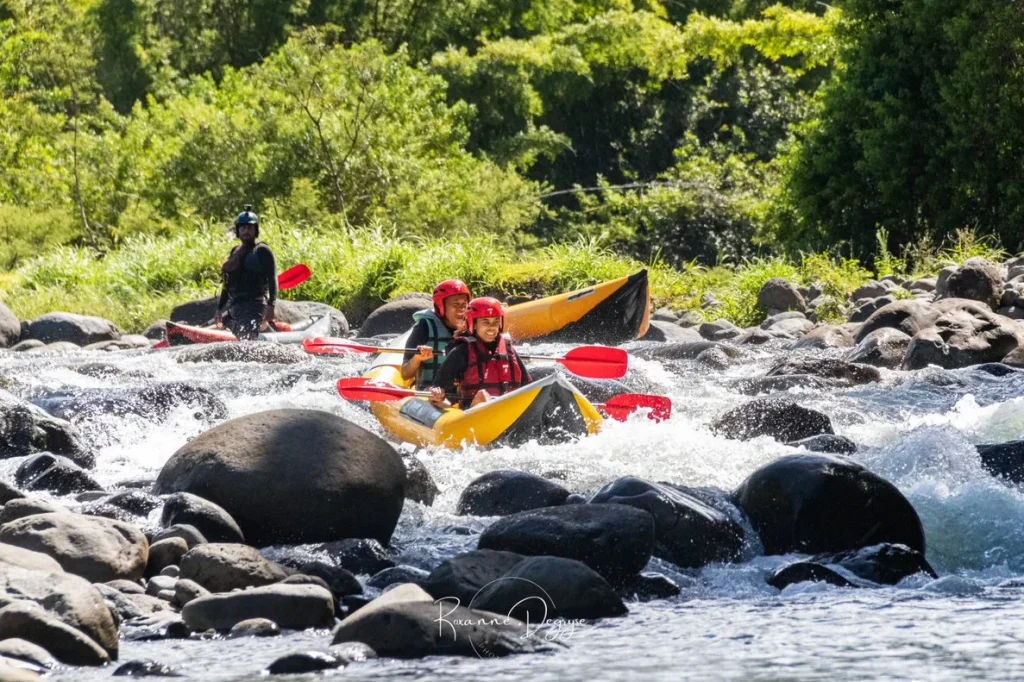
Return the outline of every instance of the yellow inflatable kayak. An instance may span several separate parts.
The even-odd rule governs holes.
[[[554,373],[519,389],[465,411],[457,408],[438,409],[422,398],[411,397],[396,401],[370,403],[371,411],[387,431],[399,440],[421,446],[440,446],[459,448],[467,444],[487,445],[494,444],[514,446],[533,440],[541,442],[558,442],[596,432],[603,422],[603,418],[593,405],[560,375]],[[410,388],[413,383],[402,380],[399,366],[376,363],[365,377]],[[377,357],[379,362],[390,354],[382,354]]]
[[[517,341],[541,338],[551,342],[616,344],[642,337],[648,330],[651,305],[647,269],[634,274],[583,289],[508,307],[506,311],[506,330]]]

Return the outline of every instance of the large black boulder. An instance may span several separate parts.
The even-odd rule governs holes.
[[[436,599],[457,599],[460,604],[468,606],[481,589],[506,575],[526,557],[513,552],[480,549],[458,555],[443,562],[432,571],[423,584],[423,588]]]
[[[632,477],[623,477],[604,487],[592,498],[591,502],[629,505],[647,511],[654,518],[656,542],[654,555],[684,568],[696,568],[715,562],[726,562],[739,558],[744,546],[744,534],[741,526],[726,514],[706,503],[685,488],[666,484],[654,483]]]
[[[778,570],[768,578],[768,584],[780,589],[795,583],[808,581],[823,582],[845,587],[865,587],[860,581],[867,581],[874,584],[895,585],[908,576],[923,573],[932,578],[938,578],[937,574],[921,553],[899,544],[883,543],[863,548],[834,554],[824,554],[790,564]],[[859,580],[851,580],[850,575]]]
[[[647,512],[627,505],[611,504],[578,504],[530,510],[501,518],[481,533],[478,548],[501,550],[527,555],[549,555],[578,560],[586,564],[616,585],[639,573],[647,564],[653,552],[655,543],[654,518]]]
[[[371,538],[387,545],[404,504],[405,469],[398,453],[380,437],[336,415],[316,410],[282,409],[252,414],[222,423],[185,444],[165,464],[154,486],[155,494],[189,492],[219,505],[236,521],[248,542],[258,546],[323,542],[351,538]]]
[[[760,536],[766,554],[805,553],[834,553],[882,543],[899,543],[924,554],[925,538],[919,517],[909,502],[895,486],[851,460],[832,455],[814,454],[783,457],[757,470],[744,481],[733,497]]]
[[[983,467],[993,475],[1014,483],[1024,483],[1024,439],[1012,442],[993,444],[981,444],[976,446]]]
[[[833,434],[834,430],[828,416],[785,399],[779,398],[759,398],[751,401],[730,410],[716,419],[712,424],[712,429],[731,439],[749,439],[764,435],[768,435],[781,442],[788,442],[800,440],[821,434]]]

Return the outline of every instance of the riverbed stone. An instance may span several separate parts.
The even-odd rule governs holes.
[[[7,348],[17,344],[20,338],[22,329],[21,324],[19,320],[1,300],[0,303],[0,348]]]
[[[183,607],[182,616],[187,626],[194,631],[213,629],[220,631],[229,630],[239,622],[255,618],[266,618],[287,629],[325,628],[333,625],[335,609],[334,600],[329,590],[314,585],[276,584],[227,593],[206,595],[193,600]]]
[[[97,666],[107,664],[111,659],[111,655],[87,635],[62,621],[38,605],[28,602],[12,602],[0,609],[0,639],[17,637],[43,646],[60,661],[69,665],[82,666]]]
[[[770,315],[777,312],[794,311],[806,312],[806,302],[794,284],[783,278],[772,278],[763,285],[758,295],[757,305],[758,309]]]
[[[968,299],[982,302],[992,309],[996,309],[1002,292],[1003,272],[999,266],[982,258],[970,258],[958,269],[950,275],[945,283],[943,298],[955,298]]]
[[[297,345],[253,341],[244,343],[228,342],[201,344],[183,347],[175,351],[174,358],[179,363],[228,362],[243,362],[280,365],[302,364],[309,357]]]
[[[417,457],[411,455],[401,457],[406,470],[405,498],[412,501],[421,503],[427,506],[431,506],[440,491],[424,463]]]
[[[133,660],[125,663],[119,666],[112,674],[112,676],[121,677],[183,677],[178,673],[171,667],[157,661],[147,660]]]
[[[60,504],[39,498],[26,498],[10,500],[0,511],[0,526],[18,519],[39,514],[68,512],[68,510]]]
[[[334,669],[344,666],[348,662],[344,658],[330,651],[311,650],[289,654],[277,659],[267,667],[266,672],[271,675],[286,674],[302,674]]]
[[[4,481],[0,481],[0,507],[15,499],[25,499],[25,494],[12,485]]]
[[[199,545],[208,543],[204,535],[194,527],[188,524],[175,524],[155,532],[152,537],[152,543],[156,543],[171,538],[182,538],[185,542],[190,550]]]
[[[0,641],[0,658],[13,659],[19,662],[28,664],[36,668],[44,670],[52,668],[57,665],[57,660],[45,648],[23,639],[15,638],[10,638]],[[0,679],[4,679],[1,675]]]
[[[359,538],[352,538],[343,540],[319,544],[316,549],[327,554],[335,564],[357,575],[371,575],[395,565],[388,552],[380,543],[375,540]]]
[[[459,498],[456,513],[462,515],[493,516],[503,516],[537,508],[562,505],[569,493],[564,487],[532,473],[512,470],[497,470],[482,475],[470,482]]]
[[[255,618],[237,622],[231,629],[229,633],[229,638],[255,637],[269,637],[281,635],[281,629],[279,625],[270,619],[264,618]]]
[[[904,356],[902,368],[908,370],[920,369],[934,364],[949,370],[989,362],[998,362],[1015,349],[1024,345],[1024,326],[1013,320],[996,314],[979,304],[969,304],[941,314],[930,327],[921,330],[913,337]]]
[[[382,334],[400,334],[408,330],[414,323],[412,315],[421,310],[433,308],[433,301],[428,297],[389,301],[376,309],[367,316],[360,329],[360,336],[370,337]]]
[[[711,506],[683,487],[656,483],[633,477],[623,477],[601,489],[592,499],[591,503],[601,503],[627,505],[646,511],[653,517],[656,541],[654,555],[684,568],[699,568],[711,563],[732,561],[740,558],[744,545],[744,532],[740,525],[726,514]]]
[[[219,543],[206,543],[189,550],[180,560],[180,578],[192,580],[212,592],[228,592],[234,589],[267,585],[279,582],[289,575],[289,571],[282,566],[266,559],[255,549],[246,545]]]
[[[850,351],[845,356],[846,360],[853,363],[869,365],[891,369],[898,369],[902,364],[907,349],[911,342],[912,338],[898,329],[888,328],[880,328],[874,330],[866,336]]]
[[[551,555],[582,561],[615,585],[639,573],[649,561],[655,546],[655,519],[647,512],[627,505],[591,504],[550,507],[526,511],[503,517],[486,529],[480,536],[477,548],[508,551],[526,555]]]
[[[157,493],[191,492],[224,508],[238,524],[247,541],[258,546],[322,542],[345,538],[371,538],[387,545],[403,507],[406,476],[401,458],[387,442],[365,429],[331,413],[300,409],[282,409],[253,414],[225,422],[193,439],[174,454],[160,473],[153,491]]]
[[[56,573],[64,572],[59,563],[49,555],[5,543],[0,542],[0,572],[8,567],[17,567],[22,569]]]
[[[1014,483],[1024,483],[1024,439],[1010,442],[976,445],[982,466],[992,475]]]
[[[136,580],[142,577],[148,558],[148,543],[143,533],[132,525],[103,518],[63,513],[49,513],[21,518],[0,527],[0,541],[47,554],[56,560],[67,572],[81,576],[93,582],[104,582],[121,578]]]
[[[821,452],[835,454],[847,455],[856,453],[858,449],[855,443],[848,438],[844,436],[833,434],[821,434],[819,435],[786,443],[787,446],[797,448],[802,447],[813,452]]]
[[[111,322],[101,318],[62,312],[55,312],[43,315],[29,322],[24,338],[39,340],[47,344],[58,342],[68,342],[83,346],[101,341],[116,340],[121,338],[121,331]]]
[[[179,578],[175,585],[175,592],[174,603],[180,607],[182,607],[193,600],[206,595],[211,594],[211,592],[197,583],[189,579],[183,578]]]
[[[809,454],[783,457],[755,471],[743,482],[734,495],[735,502],[744,512],[761,539],[766,554],[841,552],[886,542],[903,544],[924,554],[925,540],[920,519],[913,507],[895,486],[851,460],[827,454]]]
[[[506,575],[519,563],[525,559],[524,555],[514,552],[485,549],[480,549],[464,553],[443,562],[432,571],[422,583],[423,587],[435,599],[457,599],[460,604],[468,605],[482,588],[494,581]]]
[[[805,335],[792,344],[792,349],[816,349],[849,348],[854,347],[853,336],[845,327],[828,324],[818,324]]]
[[[782,398],[759,398],[727,411],[712,422],[712,429],[728,438],[744,440],[766,435],[770,436],[781,442],[788,442],[826,433],[834,433],[831,421],[826,415]]]
[[[78,429],[65,420],[55,418],[38,407],[19,398],[0,388],[0,458],[24,457],[33,453],[44,452],[65,456],[80,467],[91,468],[95,463],[95,455],[85,446]]]
[[[183,557],[189,550],[187,543],[181,538],[169,538],[150,545],[149,557],[145,572],[146,577],[158,575],[166,568],[170,566],[177,566]]]
[[[210,543],[245,543],[244,535],[238,525],[228,512],[216,504],[191,493],[176,493],[166,497],[161,515],[161,522],[166,528],[178,524],[186,524],[197,528]]]
[[[22,462],[15,472],[15,483],[27,491],[48,491],[58,495],[65,495],[80,491],[101,489],[100,485],[83,469],[66,457],[49,453],[39,453]]]

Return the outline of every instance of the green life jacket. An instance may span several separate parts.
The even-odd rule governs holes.
[[[421,389],[430,386],[436,373],[444,360],[444,354],[447,347],[454,339],[453,333],[439,316],[431,308],[415,312],[412,318],[417,321],[425,320],[428,326],[430,340],[428,344],[432,347],[434,354],[432,359],[421,364],[417,373],[416,381],[417,389]]]

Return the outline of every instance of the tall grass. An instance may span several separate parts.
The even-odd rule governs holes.
[[[547,295],[583,287],[649,268],[654,304],[679,310],[700,310],[709,318],[723,317],[741,325],[754,325],[763,318],[756,305],[759,290],[768,279],[781,276],[799,284],[817,283],[838,302],[871,276],[855,262],[822,255],[806,255],[797,261],[775,258],[751,260],[729,266],[706,267],[694,264],[676,270],[659,262],[641,263],[608,250],[595,241],[580,241],[522,250],[490,237],[404,237],[384,227],[324,231],[275,221],[264,226],[261,238],[273,246],[280,271],[302,261],[310,266],[314,277],[299,288],[282,294],[283,298],[323,301],[342,310],[357,325],[377,306],[400,293],[430,291],[437,282],[454,276],[464,279],[478,295]],[[15,271],[0,276],[0,294],[19,317],[27,320],[49,311],[61,310],[110,318],[124,330],[141,331],[154,320],[166,318],[176,304],[218,294],[220,265],[235,242],[225,227],[182,225],[168,237],[142,236],[128,239],[117,249],[105,254],[85,248],[59,248],[27,262]],[[708,293],[718,301],[718,308],[704,310],[701,299]]]

